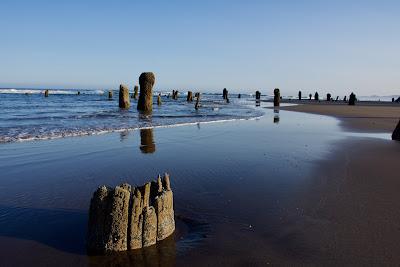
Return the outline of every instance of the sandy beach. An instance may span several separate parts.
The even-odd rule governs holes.
[[[286,110],[332,116],[340,119],[341,126],[350,131],[365,132],[392,132],[396,126],[400,117],[400,104],[387,102],[386,103],[380,102],[359,102],[354,106],[350,106],[346,103],[319,101],[292,101],[289,103],[298,103],[299,105],[284,107],[281,109]]]
[[[342,130],[340,120],[333,117],[281,110],[279,114],[262,106],[267,112],[261,119],[155,129],[144,132],[137,131],[43,141],[3,144],[0,165],[6,179],[0,180],[0,187],[8,189],[1,195],[0,256],[5,266],[24,266],[31,264],[70,266],[107,266],[135,264],[149,266],[162,262],[167,266],[202,266],[233,265],[237,266],[294,265],[344,265],[355,264],[372,265],[393,264],[400,261],[397,241],[400,237],[397,224],[400,199],[396,191],[399,185],[397,166],[400,150],[400,143],[389,140],[388,134],[371,137],[362,134],[354,136]],[[87,257],[85,250],[85,238],[89,200],[94,189],[103,183],[112,186],[126,181],[132,184],[141,184],[156,173],[170,172],[175,195],[175,208],[178,224],[174,242],[163,243],[149,250],[99,257]]]

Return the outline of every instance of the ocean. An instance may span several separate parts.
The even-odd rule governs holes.
[[[239,100],[235,94],[231,96],[229,105],[223,100],[221,94],[201,94],[201,107],[198,111],[194,109],[194,102],[187,103],[186,98],[186,93],[181,93],[177,101],[167,97],[169,92],[161,92],[163,105],[157,106],[156,102],[159,91],[154,93],[153,114],[145,116],[139,113],[136,109],[137,100],[131,99],[131,109],[122,111],[118,106],[118,91],[113,91],[113,99],[108,100],[108,91],[98,90],[50,90],[49,97],[45,98],[43,89],[0,89],[0,143],[33,140],[53,139],[62,137],[92,135],[118,131],[125,131],[153,127],[167,127],[204,122],[214,122],[230,120],[247,119],[258,117],[264,112],[254,107],[254,98],[250,95],[243,95]]]

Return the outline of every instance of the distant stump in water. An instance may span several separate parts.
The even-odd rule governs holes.
[[[119,96],[119,107],[124,109],[128,109],[130,106],[129,90],[127,86],[122,84],[120,85]]]
[[[187,102],[192,102],[193,100],[193,96],[192,91],[188,91],[187,98]]]
[[[151,182],[139,187],[133,187],[126,183],[116,187],[114,189],[103,186],[99,187],[94,193],[90,204],[87,242],[87,249],[90,254],[99,254],[110,252],[132,250],[150,246],[172,235],[175,230],[175,223],[173,205],[173,193],[170,186],[169,174],[165,174],[163,178],[159,175],[156,181]]]
[[[225,87],[223,90],[223,99],[227,100],[228,102],[228,91]]]
[[[45,90],[44,95],[46,97],[50,96],[49,95],[49,90]]]
[[[113,93],[114,92],[110,91],[108,93],[108,98],[111,99],[113,98]]]
[[[138,87],[136,84],[134,87],[134,93],[132,94],[132,98],[137,99],[138,97]]]
[[[153,98],[153,88],[155,81],[155,75],[151,72],[145,72],[140,75],[139,79],[140,89],[140,93],[137,108],[138,110],[146,112],[151,112],[152,110]]]
[[[160,93],[157,98],[157,105],[160,105],[158,106],[162,105],[161,93]]]
[[[280,106],[280,91],[277,87],[275,90],[274,88],[274,106],[277,107],[275,106]]]
[[[260,100],[261,96],[261,92],[257,91],[256,90],[255,97],[256,95],[256,100]]]
[[[392,134],[392,140],[400,141],[400,119],[395,129]]]

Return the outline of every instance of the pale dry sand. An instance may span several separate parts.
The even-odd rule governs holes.
[[[317,102],[311,101],[309,102],[301,101],[301,104],[294,106],[281,107],[282,110],[285,110],[310,113],[324,115],[333,116],[340,119],[340,125],[347,130],[359,132],[392,132],[395,128],[400,118],[400,105],[398,104],[386,103],[388,104],[366,102],[368,103],[358,103],[354,106],[350,106],[346,104],[338,104],[334,102],[323,102],[325,101]]]

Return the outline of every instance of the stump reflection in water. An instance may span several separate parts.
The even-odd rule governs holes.
[[[156,149],[153,134],[153,128],[150,128],[146,129],[141,129],[140,132],[141,142],[140,149],[142,153],[154,153]]]

